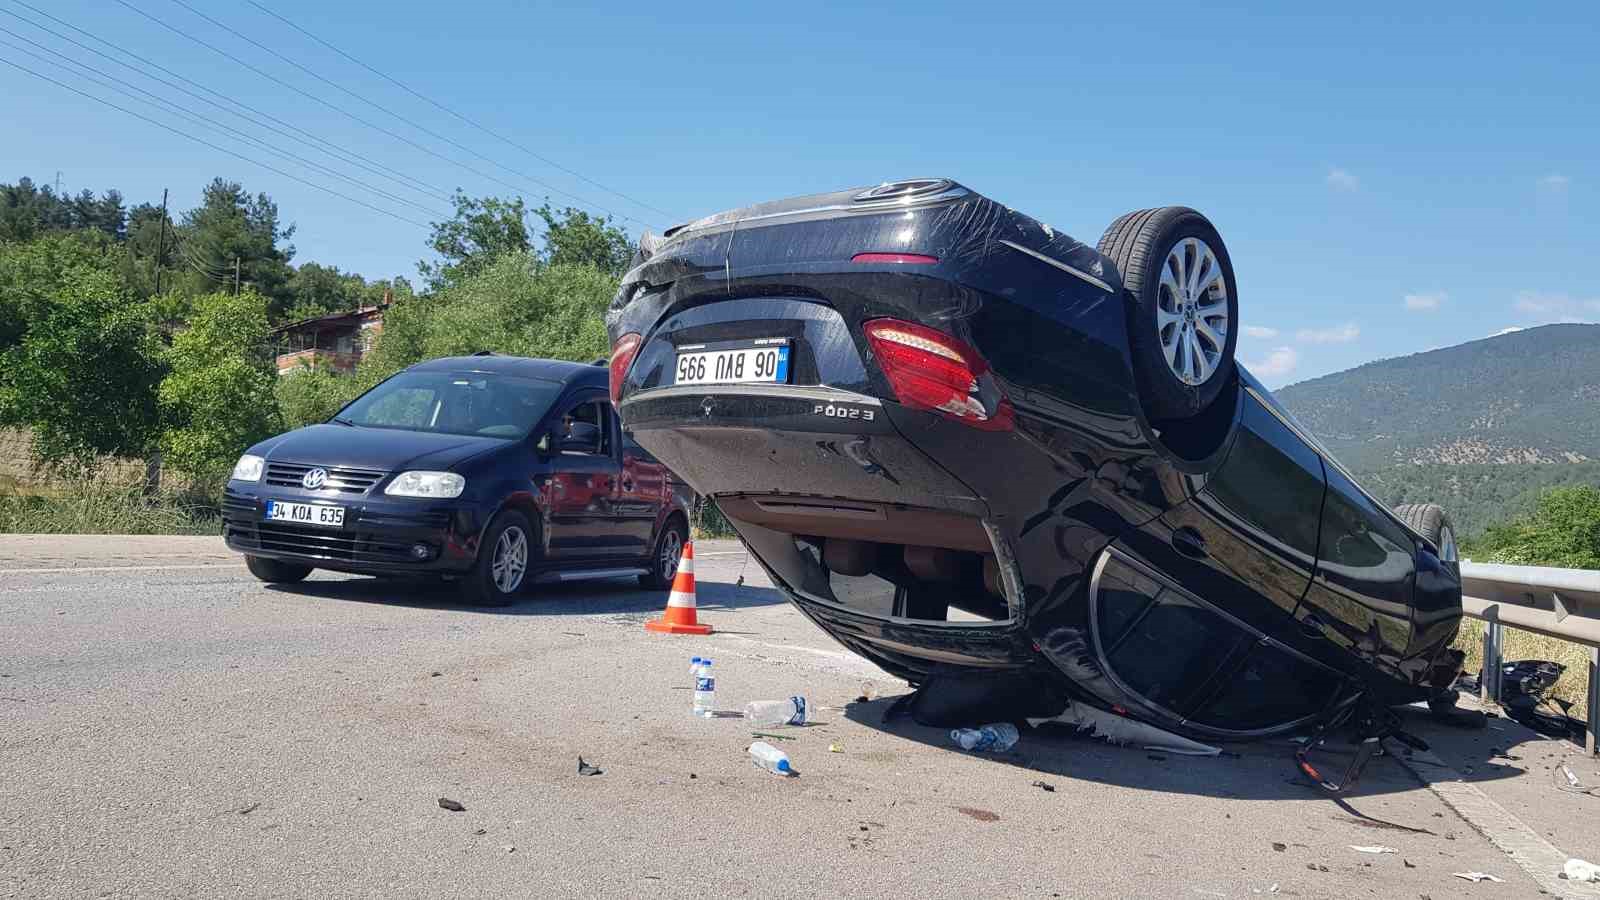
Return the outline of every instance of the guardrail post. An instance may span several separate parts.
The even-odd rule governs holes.
[[[1480,677],[1480,699],[1498,704],[1501,698],[1503,633],[1503,627],[1497,619],[1486,621],[1483,642],[1483,664]]]
[[[1600,753],[1600,648],[1590,647],[1587,678],[1588,691],[1586,727],[1587,729],[1586,748],[1590,754]]]

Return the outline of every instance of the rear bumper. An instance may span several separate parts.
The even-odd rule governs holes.
[[[228,547],[241,553],[351,573],[405,575],[461,573],[471,568],[476,559],[482,518],[473,505],[380,501],[369,498],[337,502],[346,508],[345,526],[337,529],[265,521],[265,503],[270,499],[298,502],[328,502],[321,498],[255,485],[230,484],[225,490],[223,504],[223,534]],[[412,550],[419,545],[427,547],[427,556],[419,559]]]

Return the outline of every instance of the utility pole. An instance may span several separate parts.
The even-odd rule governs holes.
[[[236,255],[234,269],[234,294],[236,297],[239,293],[240,287],[240,258]]]
[[[155,289],[154,293],[159,296],[161,281],[161,269],[164,252],[164,236],[167,219],[168,190],[164,188],[159,237],[156,258]]]
[[[60,197],[61,189],[61,177],[62,173],[59,169],[56,173],[55,184],[55,193],[58,199]]]

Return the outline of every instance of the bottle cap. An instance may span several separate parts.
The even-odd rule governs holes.
[[[691,663],[699,663],[703,661],[701,657],[695,656],[691,658]]]
[[[790,774],[792,771],[789,760],[785,759],[780,759],[775,766],[775,771],[785,774]]]

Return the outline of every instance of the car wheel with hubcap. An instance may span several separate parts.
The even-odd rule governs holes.
[[[1100,240],[1098,249],[1120,269],[1128,303],[1129,348],[1145,414],[1153,422],[1191,419],[1207,408],[1232,376],[1238,324],[1237,291],[1230,259],[1218,231],[1203,215],[1186,207],[1165,207],[1132,212],[1115,220]]]
[[[670,588],[676,575],[683,548],[687,540],[687,530],[681,518],[674,516],[665,523],[657,539],[654,551],[651,558],[651,571],[647,574],[639,576],[640,583],[648,589],[663,590]]]
[[[526,516],[515,510],[505,510],[493,519],[480,541],[478,557],[471,572],[462,578],[463,592],[471,603],[488,606],[507,606],[513,603],[526,582],[533,550],[533,530]]]
[[[246,565],[251,574],[261,581],[270,584],[288,584],[301,582],[313,571],[313,567],[247,554],[245,558]]]

